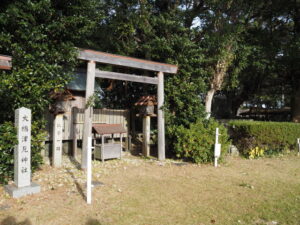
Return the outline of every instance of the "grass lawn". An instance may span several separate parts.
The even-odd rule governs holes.
[[[54,169],[45,165],[42,170],[36,173],[33,179],[42,186],[42,192],[32,196],[27,196],[20,199],[12,199],[3,192],[3,188],[0,188],[0,225],[21,224],[27,225],[44,224],[74,224],[96,225],[115,224],[119,225],[142,224],[148,225],[153,224],[159,225],[164,224],[200,225],[207,224],[233,225],[238,224],[287,224],[300,225],[300,157],[292,156],[254,160],[248,160],[237,158],[229,158],[218,168],[214,168],[210,165],[181,164],[169,160],[164,163],[128,156],[121,160],[112,160],[104,163],[94,162],[93,180],[101,181],[104,185],[93,188],[93,205],[87,205],[84,200],[85,186],[85,173],[78,170],[69,162],[65,162],[65,166],[60,169]]]

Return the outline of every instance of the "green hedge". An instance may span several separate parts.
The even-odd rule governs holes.
[[[189,128],[186,128],[180,125],[175,132],[176,136],[175,152],[177,157],[197,163],[208,163],[213,161],[214,157],[215,132],[217,127],[219,127],[220,136],[219,137],[219,142],[222,146],[222,153],[227,152],[230,143],[226,128],[211,118],[210,120],[199,120],[195,123],[191,124]]]
[[[16,132],[16,130],[11,122],[7,122],[1,125],[0,126],[0,184],[5,183],[11,178],[12,178],[14,170],[14,156],[13,158],[14,151],[14,147],[17,143]]]
[[[230,135],[233,141],[233,144],[237,146],[240,151],[246,156],[250,150],[257,147],[264,149],[266,154],[274,152],[281,152],[285,150],[295,150],[296,148],[297,138],[300,138],[300,124],[296,123],[286,122],[267,122],[255,121],[238,120],[234,121],[230,121],[228,125],[229,125]]]
[[[16,130],[12,122],[6,122],[0,126],[0,184],[6,184],[9,180],[13,178],[14,172],[14,147],[17,143]],[[32,172],[35,172],[43,162],[42,157],[40,153],[43,148],[43,144],[45,140],[45,135],[43,123],[39,122],[32,122],[31,139],[31,168]]]

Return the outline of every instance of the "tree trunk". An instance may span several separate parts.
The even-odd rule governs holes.
[[[292,102],[292,121],[295,122],[300,123],[300,87],[298,86],[297,90],[294,91],[294,94]]]
[[[212,102],[215,91],[214,89],[210,89],[207,93],[205,100],[205,111],[207,114],[206,119],[209,119],[211,115]]]

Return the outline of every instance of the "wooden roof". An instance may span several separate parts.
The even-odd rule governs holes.
[[[127,132],[125,128],[121,125],[123,124],[93,124],[92,128],[94,133],[95,131],[98,134],[102,134],[100,135],[107,134],[116,134],[125,133]]]
[[[11,60],[12,62],[12,58],[11,56],[1,55],[0,56],[0,69],[10,70],[12,66]]]
[[[146,60],[135,58],[124,56],[107,53],[99,51],[97,51],[86,49],[79,49],[79,51],[78,58],[84,60],[92,61],[109,64],[134,68],[147,70],[161,72],[169,73],[173,74],[177,73],[178,67],[175,65],[168,64],[162,63]]]
[[[142,96],[135,104],[135,106],[148,106],[157,105],[157,103],[156,96],[153,96],[149,95],[147,96]]]
[[[65,89],[64,91],[60,92],[56,92],[52,91],[50,94],[50,98],[54,99],[55,100],[67,101],[70,100],[76,100],[76,99],[69,90]]]

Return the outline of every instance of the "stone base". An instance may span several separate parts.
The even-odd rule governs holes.
[[[236,146],[232,145],[230,145],[229,152],[231,156],[239,156],[239,152]]]
[[[9,193],[10,196],[14,198],[20,198],[20,197],[32,194],[39,193],[41,188],[39,187],[41,186],[35,183],[33,181],[30,186],[22,187],[18,188],[15,184],[9,185],[5,185],[4,188],[7,193]]]

